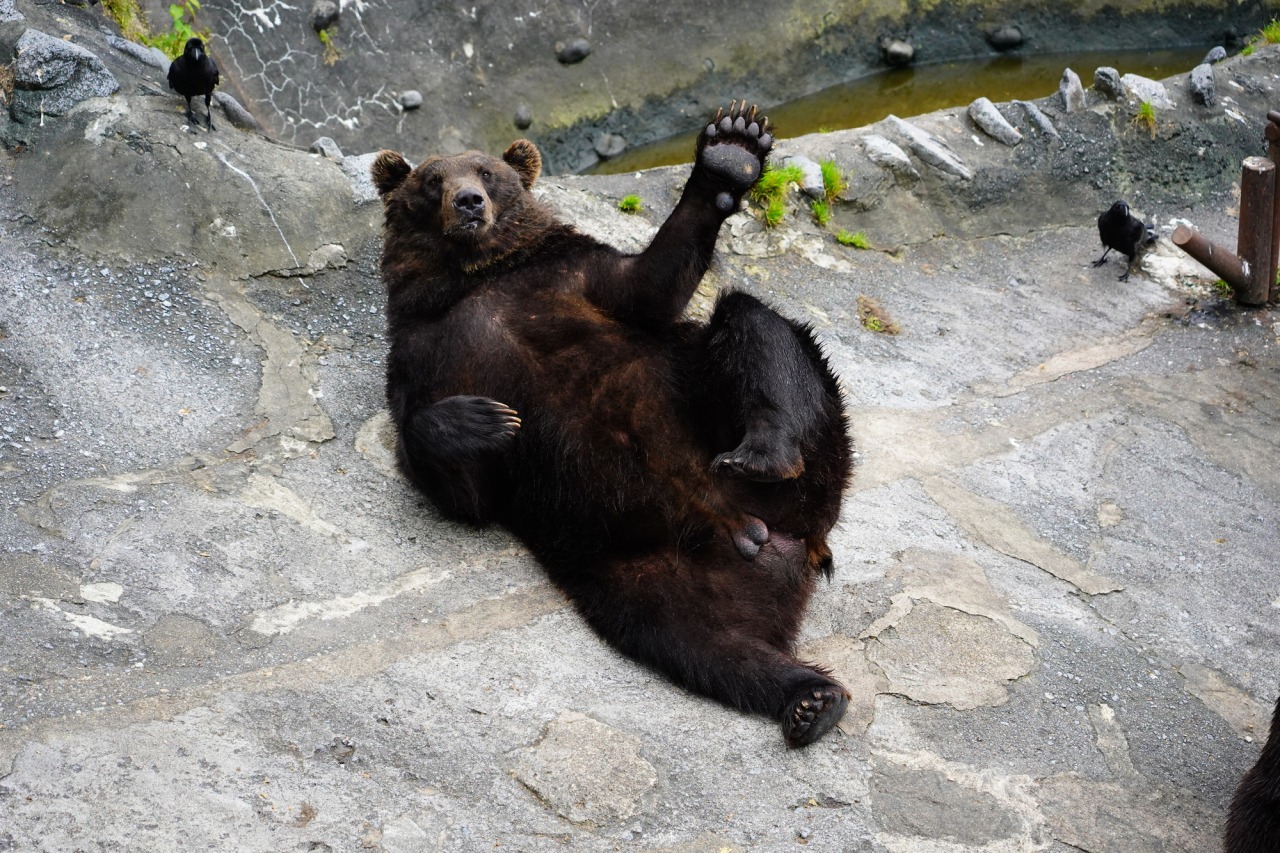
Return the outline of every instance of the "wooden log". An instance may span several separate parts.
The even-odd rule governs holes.
[[[1273,232],[1276,221],[1275,198],[1275,163],[1264,157],[1248,157],[1243,161],[1241,183],[1241,201],[1236,255],[1249,266],[1244,288],[1234,286],[1236,301],[1243,305],[1262,305],[1268,301],[1274,280],[1273,265]]]

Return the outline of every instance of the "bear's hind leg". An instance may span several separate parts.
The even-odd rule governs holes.
[[[847,690],[820,668],[807,665],[774,648],[739,637],[730,637],[725,641],[705,639],[680,645],[677,636],[667,636],[665,648],[649,650],[657,660],[645,660],[685,687],[743,711],[761,714],[780,721],[784,741],[789,748],[803,747],[814,742],[836,725],[845,713],[850,696]]]
[[[712,423],[713,441],[721,447],[733,446],[714,457],[711,469],[731,477],[759,482],[776,482],[800,478],[807,468],[802,446],[817,433],[840,429],[839,441],[844,441],[840,397],[834,379],[805,328],[790,322],[752,296],[732,290],[721,296],[706,330],[700,374],[701,386],[696,392],[703,399],[708,420]]]
[[[790,650],[815,579],[795,556],[783,555],[771,544],[751,568],[726,554],[727,543],[699,555],[669,554],[593,568],[588,577],[566,584],[566,591],[595,632],[620,652],[660,672],[680,686],[741,711],[764,715],[780,722],[787,746],[798,747],[812,743],[833,727],[846,710],[849,692],[823,669],[798,660]]]

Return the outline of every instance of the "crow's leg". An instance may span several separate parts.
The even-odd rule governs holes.
[[[211,108],[211,93],[206,93],[205,99],[207,114],[207,126],[209,131],[214,131],[215,129],[212,121]]]
[[[192,108],[191,100],[191,96],[186,96],[186,106],[185,115],[187,120],[193,124],[197,124],[197,120]]]
[[[1105,251],[1101,257],[1092,263],[1092,266],[1096,268],[1102,265],[1105,261],[1108,255],[1111,250],[1111,247],[1106,247]]]

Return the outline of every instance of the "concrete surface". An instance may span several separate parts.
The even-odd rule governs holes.
[[[1129,130],[1127,106],[1095,99],[1082,115],[1050,114],[1060,139],[1017,123],[1026,139],[1014,149],[977,137],[959,108],[912,122],[973,170],[967,182],[911,154],[914,175],[876,166],[863,151],[867,134],[894,138],[894,126],[781,142],[778,154],[836,151],[855,175],[836,223],[866,229],[876,250],[845,249],[798,208],[772,233],[742,213],[725,226],[720,261],[694,305],[704,307],[716,287],[743,286],[814,325],[847,389],[859,464],[833,544],[838,572],[816,597],[804,631],[804,652],[833,666],[855,695],[841,728],[807,750],[785,751],[775,724],[695,698],[614,654],[586,629],[520,546],[501,530],[475,531],[441,521],[392,471],[382,394],[383,328],[375,206],[333,201],[336,164],[286,151],[278,161],[261,139],[183,130],[180,109],[122,78],[122,93],[23,133],[0,163],[0,850],[771,851],[1214,851],[1232,788],[1253,759],[1279,682],[1280,318],[1220,302],[1203,272],[1162,242],[1125,284],[1116,261],[1092,269],[1100,249],[1092,219],[1121,193],[1166,230],[1176,214],[1232,245],[1239,159],[1259,152],[1261,107],[1272,100],[1280,53],[1272,47],[1218,72],[1225,103],[1165,118],[1156,139]],[[633,175],[545,181],[541,194],[588,230],[627,248],[644,244],[678,193],[682,168]],[[44,188],[55,157],[78,163],[99,156],[146,190]],[[159,226],[196,210],[167,253],[152,236],[107,238],[113,216],[141,223],[137,210],[98,206],[103,197],[120,206],[154,204]],[[208,170],[139,168],[122,151],[177,157]],[[297,210],[311,192],[330,196],[310,234]],[[858,319],[873,304],[901,333],[872,333]],[[635,191],[645,206],[638,217],[618,213],[616,199]],[[209,237],[214,212],[236,235],[230,242]],[[201,218],[203,194],[222,201]]]

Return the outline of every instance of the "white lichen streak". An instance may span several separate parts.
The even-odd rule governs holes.
[[[106,640],[110,640],[120,635],[133,633],[132,629],[114,625],[88,615],[72,613],[62,609],[56,600],[39,597],[33,597],[29,599],[36,608],[59,615],[86,635]]]
[[[294,263],[294,268],[301,267],[300,263],[277,220],[273,211],[262,195],[258,185],[249,174],[232,164],[228,158],[227,153],[239,157],[239,155],[219,140],[217,144],[226,151],[215,152],[215,156],[226,166],[247,181],[271,220]]]
[[[451,578],[452,574],[449,570],[435,572],[422,568],[406,574],[377,590],[358,592],[321,601],[305,602],[290,601],[282,605],[256,612],[250,625],[250,630],[268,636],[289,633],[308,620],[315,619],[323,621],[348,617],[370,607],[378,606],[400,595],[435,586]]]
[[[324,49],[319,39],[311,36],[309,25],[291,29],[289,18],[307,18],[307,9],[276,0],[260,3],[230,2],[215,24],[228,57],[244,90],[256,103],[276,115],[276,121],[268,121],[293,143],[308,144],[326,128],[340,126],[350,129],[358,128],[366,110],[382,110],[395,116],[399,110],[394,95],[384,82],[367,87],[358,74],[334,74],[324,63]],[[365,56],[386,54],[366,27],[364,15],[379,4],[365,0],[341,0],[342,19],[339,50]],[[285,37],[296,29],[307,34],[300,46],[288,42]],[[383,8],[385,15],[396,14]]]

